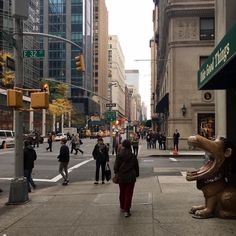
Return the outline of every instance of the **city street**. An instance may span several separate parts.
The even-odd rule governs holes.
[[[193,157],[178,157],[178,159],[172,157],[160,156],[154,156],[164,152],[157,149],[152,149],[148,152],[153,154],[147,157],[146,141],[141,139],[140,145],[139,160],[141,177],[156,176],[179,176],[184,175],[186,170],[196,168],[201,165],[203,160],[199,156]],[[59,153],[60,146],[60,142],[53,142],[53,152],[46,151],[47,143],[40,144],[39,148],[35,148],[37,154],[37,158],[33,172],[33,177],[37,185],[37,189],[45,188],[61,184],[61,176],[58,172],[58,164],[57,157]],[[70,174],[70,183],[81,181],[91,181],[93,184],[95,169],[95,163],[91,155],[93,148],[96,143],[96,139],[84,139],[81,148],[84,152],[83,156],[79,151],[77,155],[71,154],[69,168]],[[6,150],[1,150],[0,155],[0,186],[4,191],[4,195],[8,194],[9,190],[10,181],[14,176],[14,149],[8,149]],[[113,168],[115,156],[110,155],[110,167]],[[103,139],[105,143],[109,143],[109,136]],[[70,144],[69,140],[67,144]]]
[[[47,235],[54,236],[63,235],[83,236],[87,235],[108,236],[116,235],[165,236],[213,235],[217,236],[224,235],[235,235],[235,222],[231,220],[224,220],[217,218],[212,218],[204,220],[199,220],[192,218],[188,211],[192,205],[203,203],[204,199],[201,191],[197,190],[195,182],[187,182],[185,178],[185,171],[199,167],[203,161],[202,152],[180,151],[178,156],[173,156],[170,151],[161,151],[153,149],[146,149],[146,142],[141,139],[139,160],[140,166],[140,176],[136,183],[131,212],[132,216],[126,219],[119,209],[119,189],[117,185],[109,182],[104,185],[93,185],[95,164],[91,157],[91,152],[96,140],[84,139],[83,143],[84,156],[71,155],[70,170],[70,184],[65,187],[61,185],[61,179],[57,172],[58,166],[56,158],[58,153],[59,143],[53,143],[54,151],[50,153],[45,151],[46,143],[37,148],[38,158],[35,166],[34,175],[37,186],[36,190],[29,194],[30,201],[26,204],[18,205],[6,205],[10,180],[14,167],[13,150],[1,151],[0,158],[1,177],[0,184],[4,191],[0,196],[0,235],[10,236],[38,236]],[[110,156],[110,163],[112,169],[114,162],[114,157]],[[105,138],[105,142],[109,142],[109,138]]]

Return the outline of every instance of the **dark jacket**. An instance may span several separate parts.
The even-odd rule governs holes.
[[[108,149],[107,145],[103,144],[96,144],[92,153],[94,159],[99,162],[108,162],[109,160],[109,156]]]
[[[118,175],[118,182],[121,183],[131,183],[136,182],[136,177],[140,176],[139,175],[139,166],[137,158],[132,152],[132,150],[126,149],[122,149],[118,154],[115,161],[114,168],[114,173]]]
[[[56,158],[60,159],[57,161],[62,162],[69,162],[70,157],[69,150],[68,146],[64,144],[63,144],[60,149],[60,153],[58,157]]]
[[[33,169],[34,167],[34,162],[37,158],[37,155],[34,149],[29,145],[25,147],[23,151],[24,163],[24,170]]]

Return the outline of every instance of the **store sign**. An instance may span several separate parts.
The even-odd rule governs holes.
[[[216,47],[210,56],[207,58],[205,63],[203,64],[198,72],[198,88],[200,89],[208,82],[212,79],[214,75],[215,75],[235,56],[236,52],[236,39],[235,41],[236,35],[236,23],[231,29],[224,37]]]

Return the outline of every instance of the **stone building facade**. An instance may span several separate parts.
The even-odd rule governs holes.
[[[214,20],[214,12],[215,6],[214,1],[204,0],[177,0],[165,1],[161,0],[159,1],[154,1],[158,7],[158,31],[155,35],[155,41],[157,44],[157,83],[156,98],[157,100],[156,111],[158,118],[158,127],[159,131],[165,133],[167,137],[167,144],[168,148],[173,148],[173,134],[176,128],[179,130],[181,136],[180,141],[180,149],[187,149],[188,147],[186,140],[191,135],[198,133],[206,137],[211,138],[215,136],[215,103],[213,91],[199,91],[197,81],[197,72],[204,61],[210,54],[214,46],[215,33]]]

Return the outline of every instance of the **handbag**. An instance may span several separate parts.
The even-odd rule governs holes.
[[[107,162],[105,170],[105,175],[106,181],[109,181],[111,178],[111,172],[109,164]]]
[[[83,143],[81,139],[79,141],[80,145],[84,144]]]
[[[118,184],[118,175],[116,173],[112,178],[113,183]]]

